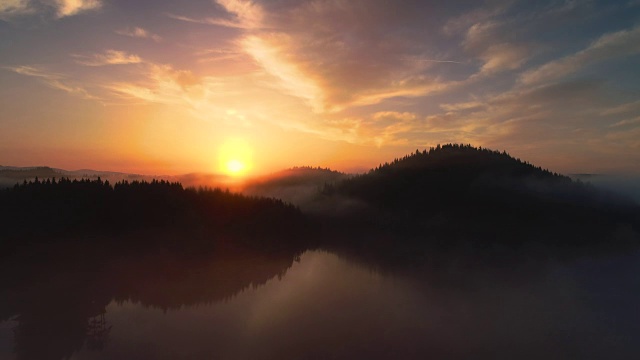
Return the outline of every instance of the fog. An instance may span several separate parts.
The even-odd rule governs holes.
[[[633,199],[636,203],[640,204],[640,175],[600,174],[580,174],[578,175],[571,175],[571,177],[591,184],[598,188],[612,192],[625,197]]]

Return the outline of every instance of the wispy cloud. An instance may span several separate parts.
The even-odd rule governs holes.
[[[152,63],[142,63],[142,72],[136,81],[123,81],[105,82],[101,85],[121,100],[142,101],[183,107],[202,118],[218,117],[222,119],[228,117],[227,111],[238,104],[236,99],[243,94],[239,89],[243,84],[237,84],[237,79],[225,79],[198,76],[188,70],[180,70],[168,65]]]
[[[613,115],[626,115],[634,113],[640,113],[640,100],[637,101],[629,102],[605,109],[600,114],[604,116]]]
[[[20,16],[28,14],[35,12],[34,8],[30,6],[30,0],[0,0],[0,19],[9,19],[13,17]]]
[[[640,115],[639,117],[631,118],[623,120],[611,125],[610,127],[619,127],[631,125],[636,125],[640,124]]]
[[[263,15],[263,10],[260,5],[248,0],[215,0],[215,2],[222,6],[229,14],[230,18],[216,17],[210,17],[198,18],[182,15],[172,13],[168,13],[167,16],[173,19],[187,22],[225,27],[253,30],[262,27]]]
[[[249,0],[216,0],[216,2],[224,7],[227,11],[235,16],[239,25],[244,28],[251,29],[259,28],[263,25],[264,12],[262,7],[253,1]]]
[[[102,0],[0,0],[0,19],[8,19],[20,16],[39,14],[49,15],[53,12],[57,18],[61,18],[76,15],[83,12],[100,9],[102,6]]]
[[[209,17],[203,18],[196,18],[180,15],[173,14],[169,13],[167,16],[173,19],[191,23],[210,25],[220,26],[225,27],[245,29],[245,25],[235,20],[230,20],[226,19]]]
[[[361,11],[362,3],[345,1],[302,3],[283,8],[275,4],[236,0],[219,0],[219,4],[235,17],[231,20],[244,30],[238,43],[243,51],[250,55],[263,70],[275,77],[284,91],[305,100],[316,113],[343,111],[348,108],[374,104],[396,97],[419,97],[444,88],[443,83],[423,74],[433,63],[442,62],[459,63],[452,60],[440,60],[417,55],[423,49],[418,43],[408,39],[399,42],[372,34],[378,31],[375,26],[393,28],[400,19],[386,17],[385,14],[397,11],[402,6],[376,0],[371,12],[364,16]],[[373,35],[382,38],[371,39]]]
[[[57,16],[61,18],[61,17],[72,16],[78,14],[82,12],[98,9],[102,7],[102,0],[54,0],[57,8]]]
[[[5,67],[5,69],[26,76],[34,77],[39,79],[46,84],[51,87],[86,99],[99,100],[96,96],[91,95],[84,87],[71,84],[64,75],[48,71],[40,67],[24,65],[22,66],[13,66]]]
[[[627,56],[640,53],[640,27],[634,27],[634,28],[604,35],[593,42],[586,48],[574,54],[555,60],[549,62],[535,69],[527,71],[520,77],[521,83],[529,85],[543,83],[552,81],[556,81],[581,69],[587,66],[611,59]]]
[[[508,0],[481,2],[389,0],[226,0],[180,3],[167,0],[155,1],[153,11],[135,1],[25,0],[0,0],[0,18],[10,19],[10,41],[0,41],[5,64],[30,64],[35,55],[52,62],[45,66],[17,66],[9,69],[79,97],[100,96],[108,104],[153,104],[148,108],[164,106],[186,117],[242,126],[262,124],[309,133],[326,140],[337,140],[368,146],[420,146],[444,142],[469,142],[479,145],[520,150],[546,146],[554,151],[575,146],[574,153],[611,139],[631,142],[623,133],[637,128],[640,109],[633,80],[635,59],[640,53],[640,30],[630,16],[617,16],[633,10],[624,3],[614,3],[547,0],[533,4]],[[53,20],[86,13],[108,5],[108,11],[96,12],[96,22],[72,21],[53,24]],[[126,39],[124,35],[145,49],[112,47]],[[621,68],[605,73],[596,73],[613,61]],[[586,76],[576,76],[592,65],[600,65]],[[8,82],[21,80],[5,72]],[[127,20],[112,18],[127,13]],[[107,46],[97,49],[94,40]],[[73,34],[79,41],[67,41]],[[625,68],[630,76],[621,75]]]
[[[407,56],[406,56],[402,58],[411,61],[419,62],[432,63],[441,63],[462,64],[466,64],[468,63],[462,61],[448,60],[442,60],[434,59],[422,58],[418,56],[413,57]]]
[[[467,111],[472,110],[476,110],[483,109],[487,105],[480,101],[472,101],[470,102],[466,102],[451,104],[440,104],[440,108],[448,112],[453,112],[467,110]]]
[[[482,64],[479,75],[491,75],[506,70],[516,70],[523,66],[527,60],[531,57],[532,48],[530,44],[519,43],[509,38],[509,34],[504,24],[496,21],[478,22],[469,27],[462,45],[467,52],[481,60]]]
[[[147,30],[143,28],[138,27],[127,28],[115,31],[117,34],[130,37],[137,38],[146,39],[150,39],[156,42],[162,42],[162,37]]]
[[[200,63],[221,61],[241,58],[243,55],[240,51],[236,50],[228,49],[206,49],[202,50],[196,51],[194,55],[198,58],[198,62]]]
[[[123,65],[132,64],[138,64],[142,62],[142,60],[139,56],[131,54],[126,53],[122,51],[112,50],[108,50],[101,54],[85,55],[73,55],[74,58],[76,58],[76,62],[82,65],[89,66]]]
[[[317,111],[323,111],[323,95],[319,86],[310,79],[304,75],[296,65],[282,60],[281,55],[277,47],[257,36],[249,36],[243,40],[242,45],[245,50],[268,72],[280,80],[282,87],[291,94],[305,99],[310,102],[313,108]]]

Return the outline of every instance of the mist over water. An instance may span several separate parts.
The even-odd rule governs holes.
[[[633,276],[640,271],[640,254],[588,257],[564,261],[527,259],[490,264],[479,257],[453,255],[444,265],[374,269],[353,257],[312,249],[290,264],[284,273],[255,263],[265,271],[277,271],[265,282],[259,281],[215,301],[191,301],[194,289],[219,286],[224,277],[217,277],[203,264],[184,278],[177,275],[168,277],[191,286],[171,289],[171,281],[156,285],[141,280],[136,286],[158,288],[144,294],[144,289],[129,290],[140,294],[110,300],[106,303],[104,317],[108,334],[102,341],[102,350],[90,349],[88,342],[72,353],[71,359],[276,359],[297,358],[318,359],[389,358],[420,359],[428,357],[455,359],[541,359],[621,359],[637,357],[640,353],[635,341],[640,334],[640,317],[636,310],[636,301],[640,293],[640,281]],[[28,353],[16,354],[13,344],[18,321],[24,321],[25,314],[0,324],[0,359],[30,359]],[[167,295],[184,305],[159,306]],[[242,269],[232,266],[226,270],[231,282]],[[21,346],[42,346],[42,338]],[[44,322],[40,325],[54,328],[60,324]],[[95,283],[94,289],[110,285]],[[47,312],[61,311],[52,306]]]
[[[640,175],[625,175],[603,174],[586,174],[581,175],[572,175],[573,179],[578,179],[582,181],[587,182],[598,188],[612,192],[624,197],[627,197],[634,200],[635,202],[640,204]]]

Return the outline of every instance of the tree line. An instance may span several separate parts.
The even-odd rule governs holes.
[[[85,234],[115,235],[140,230],[169,230],[236,235],[248,235],[261,237],[286,235],[303,227],[304,218],[297,208],[278,199],[245,196],[217,188],[184,188],[180,183],[161,180],[145,181],[121,181],[114,184],[98,179],[71,180],[67,178],[26,181],[11,188],[0,191],[0,224],[5,242],[13,238],[29,239]]]

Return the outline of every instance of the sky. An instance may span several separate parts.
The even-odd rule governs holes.
[[[320,166],[350,172],[362,171],[408,153],[444,143],[464,143],[503,151],[539,166],[563,173],[640,173],[640,1],[552,0],[547,1],[307,0],[0,0],[0,165],[23,166],[45,165],[73,170],[84,168],[152,174],[241,171],[248,174],[263,174],[294,166]]]

